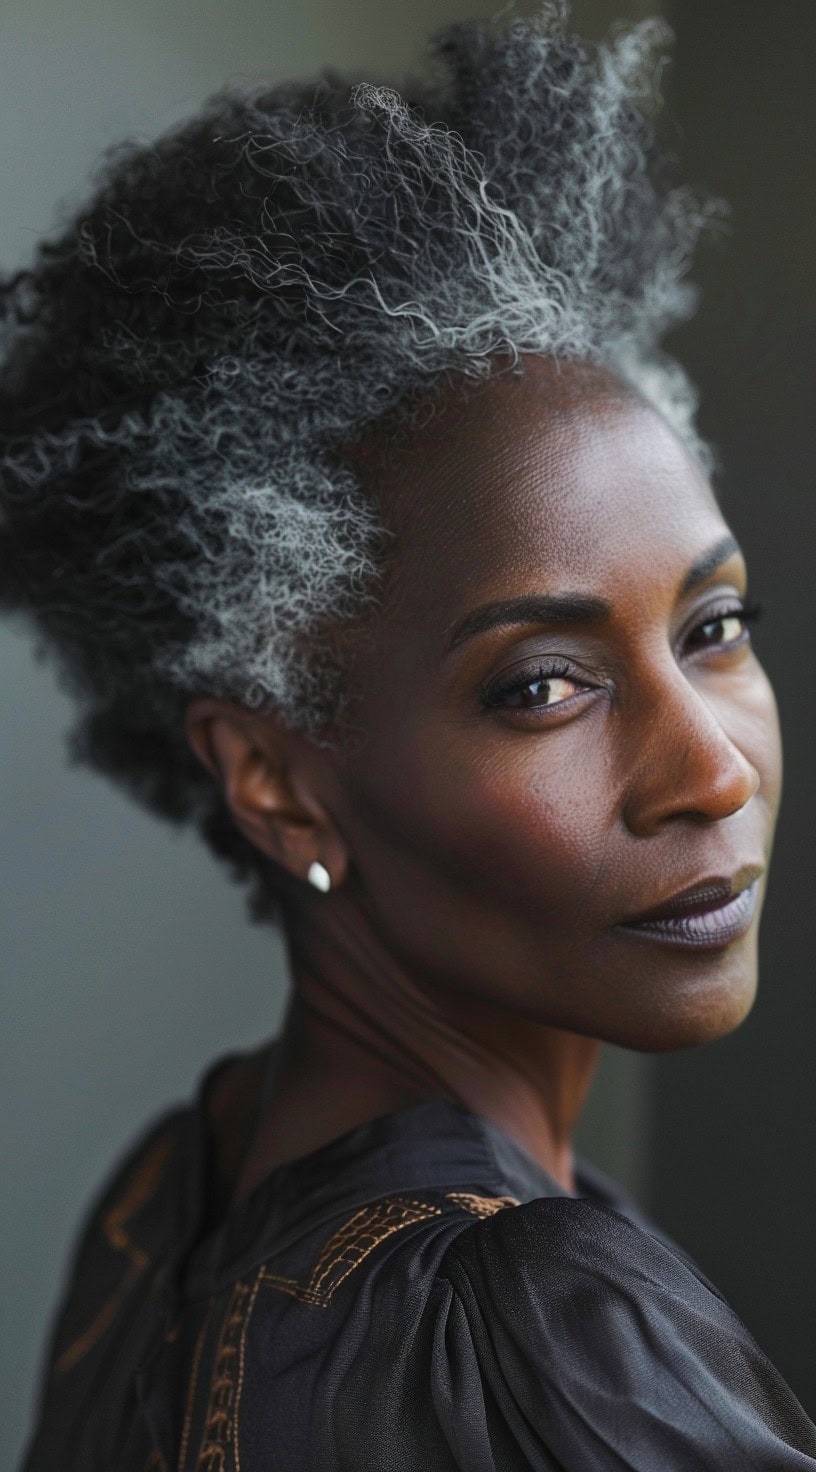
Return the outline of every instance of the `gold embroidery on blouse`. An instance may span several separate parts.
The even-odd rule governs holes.
[[[196,1463],[196,1472],[226,1472],[228,1448],[237,1449],[237,1420],[243,1376],[244,1344],[247,1326],[257,1292],[261,1272],[252,1285],[240,1280],[233,1287],[223,1322],[215,1360],[201,1445]]]
[[[337,1288],[362,1262],[366,1257],[388,1237],[408,1226],[443,1214],[441,1206],[398,1196],[371,1203],[356,1211],[326,1242],[306,1282],[289,1278],[261,1269],[262,1282],[314,1306],[327,1307]]]
[[[448,1192],[445,1197],[458,1206],[476,1216],[482,1218],[490,1217],[500,1210],[521,1205],[520,1201],[511,1196],[492,1197],[463,1192]]]
[[[195,1397],[203,1347],[212,1312],[213,1302],[211,1298],[197,1336],[193,1352],[186,1401],[185,1413],[177,1465],[177,1472],[184,1472],[191,1429]]]
[[[236,1389],[232,1432],[233,1442],[234,1472],[240,1472],[239,1428],[240,1406],[244,1382],[246,1353],[246,1341],[247,1331],[257,1294],[263,1278],[263,1268],[256,1276],[241,1331],[238,1362],[238,1375]]]
[[[252,1284],[240,1280],[233,1287],[220,1334],[201,1443],[194,1472],[228,1472],[227,1454],[231,1448],[233,1472],[240,1472],[239,1426],[241,1401],[245,1377],[247,1332],[260,1286],[275,1288],[313,1306],[328,1307],[337,1288],[385,1239],[408,1226],[444,1215],[442,1206],[398,1195],[371,1203],[357,1210],[325,1243],[306,1281],[280,1276],[261,1266]],[[521,1204],[514,1196],[489,1197],[463,1192],[448,1192],[445,1199],[479,1217],[488,1217],[503,1209]],[[208,1319],[203,1324],[196,1343],[187,1396],[187,1407],[177,1470],[184,1472],[194,1405],[195,1389]]]
[[[103,1216],[100,1225],[102,1233],[114,1251],[124,1254],[129,1263],[117,1287],[104,1303],[90,1324],[57,1358],[53,1370],[54,1376],[61,1376],[74,1367],[95,1345],[113,1321],[132,1288],[150,1264],[149,1255],[132,1240],[127,1230],[128,1223],[154,1193],[163,1175],[172,1144],[174,1132],[172,1128],[163,1133],[148,1152],[136,1165],[128,1178],[122,1195]]]

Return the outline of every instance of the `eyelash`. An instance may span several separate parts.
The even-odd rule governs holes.
[[[758,601],[747,599],[742,602],[716,611],[689,631],[689,636],[701,629],[715,625],[729,618],[737,617],[746,627],[739,639],[744,638],[748,632],[748,626],[757,622],[762,617],[763,607]],[[727,644],[737,644],[740,640],[727,641]]]
[[[587,682],[579,679],[576,675],[575,667],[563,660],[555,659],[548,662],[540,661],[535,671],[528,669],[504,681],[479,690],[482,706],[488,710],[501,708],[501,702],[511,695],[524,690],[534,683],[566,678],[589,689]],[[737,639],[709,644],[703,643],[696,647],[701,649],[732,648],[742,643],[748,636],[749,626],[760,619],[764,611],[762,605],[755,600],[747,599],[715,611],[688,631],[687,638],[704,629],[713,627],[729,618],[739,618],[745,627]],[[568,702],[571,697],[550,707],[513,707],[517,709],[554,709]]]

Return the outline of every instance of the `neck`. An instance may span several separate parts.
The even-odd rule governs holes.
[[[309,1152],[376,1116],[440,1097],[450,1098],[501,1126],[567,1191],[574,1191],[571,1133],[584,1105],[601,1045],[595,1040],[536,1023],[490,1000],[424,986],[421,979],[407,974],[360,919],[337,904],[322,911],[319,924],[288,922],[287,941],[294,988],[256,1128],[234,1198],[241,1199],[274,1167]]]

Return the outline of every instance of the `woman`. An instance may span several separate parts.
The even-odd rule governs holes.
[[[694,304],[684,276],[707,210],[667,183],[648,117],[660,26],[645,23],[595,51],[566,33],[558,7],[532,22],[444,33],[433,80],[398,94],[336,80],[219,98],[156,145],[114,153],[90,202],[5,290],[1,595],[31,618],[80,705],[72,750],[165,817],[192,822],[251,890],[252,918],[283,925],[294,985],[282,1034],[247,1056],[216,1060],[193,1102],[151,1125],[91,1208],[54,1333],[27,1469],[376,1469],[814,1468],[816,1428],[716,1289],[613,1185],[573,1155],[570,1143],[602,1041],[651,1052],[706,1042],[738,1026],[755,996],[757,930],[779,794],[780,752],[773,694],[751,648],[746,566],[709,487],[710,456],[693,429],[694,392],[659,340]]]

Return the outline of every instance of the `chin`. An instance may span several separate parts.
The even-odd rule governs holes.
[[[650,942],[637,942],[635,955],[631,946],[599,966],[605,995],[604,1016],[566,1020],[561,1025],[629,1050],[652,1053],[669,1052],[713,1042],[733,1032],[747,1017],[756,999],[758,976],[756,925],[751,932],[722,949],[691,950]],[[612,1010],[606,1005],[614,998]]]
[[[730,997],[708,1007],[685,1013],[672,1021],[661,1035],[644,1044],[640,1050],[656,1053],[676,1051],[717,1041],[735,1031],[747,1017],[753,1005],[755,992],[749,997]]]
[[[756,999],[758,978],[755,941],[747,936],[744,941],[720,953],[690,958],[686,976],[678,976],[676,968],[672,967],[671,983],[663,989],[660,1004],[645,1021],[637,1040],[627,1045],[640,1051],[667,1052],[710,1043],[731,1033],[745,1021]]]

